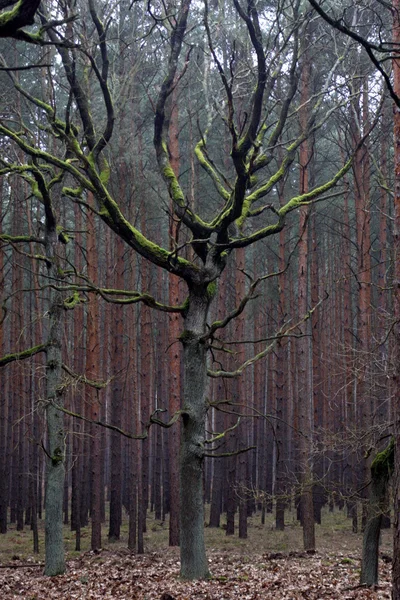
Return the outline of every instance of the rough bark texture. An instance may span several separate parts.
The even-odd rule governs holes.
[[[298,389],[299,439],[299,462],[301,493],[301,520],[303,528],[303,536],[304,550],[309,551],[315,550],[314,511],[313,505],[312,482],[312,403],[311,384],[307,367],[309,358],[309,338],[303,336],[297,343]],[[301,207],[300,212],[299,232],[300,240],[298,245],[299,251],[298,274],[298,303],[299,317],[302,318],[306,314],[308,307],[308,233],[307,225],[308,207]],[[310,94],[311,63],[305,61],[303,68],[301,93],[304,108],[300,112],[300,123],[302,130],[306,132],[308,115],[306,102],[309,100]],[[307,139],[300,147],[300,193],[306,193],[309,189],[309,183],[308,172],[311,155],[309,144]]]
[[[45,574],[51,577],[65,572],[65,561],[63,535],[63,503],[65,468],[64,464],[65,452],[64,414],[55,405],[62,405],[62,392],[60,386],[62,375],[62,337],[63,331],[62,324],[63,302],[61,293],[49,288],[49,327],[48,338],[49,346],[46,353],[46,381],[47,385],[46,400],[46,413],[48,440],[47,445],[46,511],[45,520]],[[49,260],[48,265],[49,276],[53,281],[57,279],[57,267],[55,261],[58,238],[56,228],[48,226],[46,233],[46,255]]]
[[[101,429],[93,423],[101,419],[99,390],[86,385],[86,398],[90,411],[90,417],[93,422],[91,426],[90,451],[90,470],[91,476],[90,499],[91,520],[92,524],[91,537],[91,549],[95,551],[101,549],[101,497],[103,493],[101,455]],[[93,380],[100,380],[100,333],[99,306],[97,298],[92,298],[88,306],[86,338],[86,375]],[[88,218],[87,250],[88,274],[90,280],[95,282],[98,268],[96,234],[93,216],[90,212]]]
[[[247,538],[247,489],[248,485],[247,476],[247,454],[242,453],[237,456],[236,465],[237,478],[236,487],[237,487],[239,514],[239,526],[238,530],[239,538],[243,539]],[[243,247],[236,251],[235,278],[235,293],[236,297],[235,302],[237,307],[246,292],[245,281],[245,251]],[[236,381],[236,401],[241,405],[247,404],[249,400],[246,394],[246,377],[247,373],[243,373]],[[243,311],[237,318],[235,324],[235,337],[238,342],[245,341],[245,317]],[[247,446],[247,438],[246,434],[247,422],[245,419],[241,426],[240,445],[237,449],[242,449]],[[245,349],[244,344],[239,343],[236,349],[236,358],[241,365],[245,360]]]
[[[184,321],[185,329],[181,337],[184,350],[184,403],[183,426],[181,448],[180,476],[181,523],[181,576],[185,579],[200,579],[208,577],[209,572],[205,549],[204,534],[203,473],[206,405],[207,369],[206,349],[205,344],[200,340],[206,331],[206,321],[210,300],[206,286],[199,286],[199,289],[190,289],[188,311]]]
[[[35,15],[40,3],[40,0],[21,0],[18,2],[16,1],[7,3],[7,6],[14,5],[12,9],[2,13],[0,16],[0,38],[14,37],[18,37],[18,30],[23,27],[33,24]]]
[[[387,511],[387,489],[389,479],[393,471],[394,457],[394,445],[393,440],[388,447],[382,452],[377,455],[371,466],[371,476],[370,493],[367,522],[364,530],[362,554],[362,566],[361,570],[360,583],[369,586],[378,584],[378,561],[380,532],[383,514]]]
[[[213,468],[211,501],[209,527],[220,527],[220,522],[222,502],[223,465],[222,463],[223,459],[219,458],[213,460],[212,466]],[[214,422],[213,430],[219,432],[224,430],[223,421],[223,414],[221,411],[215,410],[213,424]],[[218,382],[213,382],[212,386],[214,391],[213,398],[221,398],[223,391],[223,386]]]
[[[394,222],[393,249],[395,269],[393,285],[394,289],[394,312],[393,316],[397,321],[395,329],[394,351],[395,369],[393,387],[395,401],[393,407],[394,418],[395,452],[394,480],[393,484],[394,500],[393,558],[392,585],[392,600],[400,600],[400,404],[399,400],[400,380],[399,364],[400,350],[400,329],[398,321],[400,319],[400,201],[400,107],[394,106],[394,156],[395,180],[394,199]],[[396,44],[400,44],[400,0],[393,0],[393,40]],[[400,61],[393,60],[394,88],[398,98],[400,96]]]
[[[370,252],[371,236],[370,175],[368,148],[367,142],[366,141],[356,154],[354,170],[355,186],[355,197],[357,241],[358,279],[359,283],[357,333],[359,344],[357,349],[359,358],[356,405],[356,411],[357,426],[364,432],[369,431],[372,425],[371,416],[371,409],[373,405],[368,361],[371,344],[371,260]],[[362,107],[359,111],[363,127],[368,128],[368,112],[367,107],[368,97],[366,91],[367,83],[364,79],[360,93],[360,104],[362,101]],[[359,474],[358,487],[364,487],[369,478],[370,461],[362,459],[361,468],[357,469]],[[367,513],[363,512],[362,519],[362,527],[365,527]],[[356,134],[356,142],[360,139],[362,133],[358,130]],[[364,498],[367,494],[365,486],[361,494]]]
[[[117,541],[120,537],[120,530],[122,518],[122,444],[121,435],[116,432],[111,432],[110,465],[110,506],[109,529],[108,537]],[[123,322],[124,314],[120,306],[116,305],[114,309],[114,322],[112,342],[112,348],[114,364],[119,365],[123,365],[124,327]],[[113,425],[121,427],[124,388],[123,384],[122,377],[118,376],[113,381],[110,411],[111,422]],[[122,240],[117,236],[115,243],[115,288],[122,289],[124,285],[124,259],[123,254],[124,250]]]
[[[8,479],[9,459],[8,457],[9,451],[6,443],[7,431],[8,407],[6,399],[6,394],[0,399],[0,454],[3,458],[0,462],[0,533],[3,534],[7,533],[8,493]],[[0,355],[3,356],[3,336],[4,330],[3,323],[0,327]],[[4,254],[2,249],[0,249],[0,273],[3,273],[4,261]],[[3,297],[4,278],[2,275],[0,278],[0,293]],[[0,179],[0,192],[3,193],[3,179]],[[2,232],[2,221],[0,218],[0,235]],[[0,319],[3,318],[2,310]]]
[[[169,452],[170,511],[169,534],[169,546],[178,546],[180,535],[179,528],[179,460],[180,430],[179,426],[175,426],[169,432],[168,448]],[[168,350],[169,374],[169,410],[171,416],[180,409],[181,367],[181,354],[180,347],[177,341],[180,333],[180,316],[172,313],[169,317],[169,328],[170,342]],[[175,86],[172,96],[172,106],[169,130],[169,150],[171,154],[170,164],[176,176],[179,176],[180,163],[179,154],[179,122],[177,88]],[[172,276],[169,280],[169,304],[178,306],[180,297],[180,279]],[[171,252],[178,244],[179,229],[178,225],[179,221],[173,216],[170,221],[170,228]],[[171,214],[174,215],[173,205],[171,201]]]
[[[275,426],[275,489],[276,501],[275,526],[277,530],[283,531],[285,527],[285,485],[284,481],[285,477],[286,460],[287,434],[288,392],[287,380],[288,374],[288,354],[286,341],[284,339],[277,347],[277,355],[276,390],[275,395],[277,420]],[[285,276],[283,271],[285,267],[285,230],[283,229],[279,235],[279,269],[282,273],[279,277],[279,325],[282,326],[286,317]]]

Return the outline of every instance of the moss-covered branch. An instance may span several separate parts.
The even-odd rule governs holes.
[[[41,160],[58,168],[74,177],[83,190],[94,193],[100,206],[98,214],[126,243],[151,262],[169,271],[177,274],[185,278],[193,277],[199,269],[187,260],[172,254],[147,238],[125,218],[118,204],[108,191],[103,173],[98,171],[94,162],[90,160],[90,156],[86,156],[72,130],[62,133],[63,138],[71,154],[75,156],[80,164],[80,168],[69,159],[64,160],[30,144],[22,135],[0,124],[0,133],[13,141],[29,156],[34,160]],[[38,188],[38,193],[42,192]]]
[[[89,0],[89,10],[98,35],[102,62],[102,67],[100,72],[93,57],[89,55],[90,62],[99,82],[105,104],[107,117],[104,131],[97,141],[92,151],[96,162],[99,156],[106,145],[110,141],[112,134],[115,120],[114,109],[111,94],[108,85],[108,77],[109,63],[107,46],[106,41],[106,28],[99,18],[95,8],[93,0]]]
[[[293,198],[282,207],[277,210],[278,218],[276,222],[261,229],[248,236],[240,238],[233,239],[227,243],[222,245],[222,247],[231,249],[236,248],[242,248],[251,245],[257,241],[264,239],[281,231],[285,224],[285,219],[287,214],[295,210],[301,206],[309,205],[317,202],[321,202],[327,199],[337,196],[341,196],[343,192],[339,191],[335,193],[324,195],[325,192],[333,188],[348,170],[353,162],[351,157],[343,169],[341,169],[333,179],[311,191],[307,194],[300,195]]]
[[[211,339],[216,331],[220,329],[224,329],[229,323],[241,314],[250,300],[255,299],[256,296],[254,296],[256,289],[261,282],[281,275],[285,273],[289,266],[291,255],[284,268],[280,271],[272,272],[258,278],[252,282],[248,291],[244,297],[241,300],[237,307],[234,308],[224,319],[213,322],[210,326],[206,336],[202,338],[203,341],[207,341],[207,339]]]
[[[239,416],[235,424],[222,432],[217,434],[213,434],[213,437],[205,440],[203,444],[212,444],[222,439],[230,432],[234,430],[239,426],[241,419]]]
[[[34,18],[40,4],[40,0],[20,0],[17,2],[9,2],[8,5],[16,4],[11,10],[8,10],[0,14],[0,38],[14,37],[18,30],[26,26],[32,25],[34,22]]]
[[[318,303],[307,312],[302,319],[295,324],[289,327],[281,326],[272,342],[261,351],[241,364],[235,371],[226,371],[222,369],[217,371],[209,370],[207,371],[207,375],[212,378],[217,378],[221,377],[226,378],[235,378],[241,375],[246,369],[265,357],[266,356],[271,353],[277,344],[279,342],[286,337],[290,337],[293,331],[300,327],[301,324],[311,318],[312,314],[316,311],[323,301],[325,299],[321,299]]]
[[[84,375],[80,375],[73,372],[67,365],[63,364],[62,367],[65,372],[76,381],[97,389],[103,389],[109,385],[113,378],[111,378],[105,381],[98,381],[89,379]]]
[[[142,303],[149,307],[162,312],[177,313],[183,313],[187,308],[187,303],[186,301],[180,305],[168,305],[158,302],[154,297],[147,293],[141,293],[137,291],[122,290],[110,288],[100,288],[91,283],[86,285],[72,284],[61,286],[51,284],[47,286],[62,292],[74,292],[64,302],[67,309],[73,308],[83,300],[78,293],[92,293],[97,294],[109,303],[126,305],[129,304]]]
[[[163,409],[157,409],[152,413],[148,422],[145,426],[143,433],[139,434],[134,434],[104,421],[91,419],[79,413],[72,411],[60,406],[53,402],[53,406],[62,412],[72,417],[109,429],[118,433],[121,435],[130,439],[140,440],[144,440],[148,438],[149,430],[152,425],[158,425],[164,428],[168,428],[178,421],[181,416],[186,413],[182,409],[176,412],[166,424],[155,416],[160,412],[163,412]]]
[[[229,201],[231,195],[229,191],[225,187],[217,170],[205,154],[206,142],[205,136],[195,145],[195,154],[200,165],[210,177],[216,189],[219,194],[225,201]]]
[[[71,161],[67,159],[63,160],[58,157],[28,143],[21,134],[0,124],[0,134],[15,142],[24,153],[33,158],[40,159],[46,163],[53,165],[69,173],[88,191],[95,192],[95,189],[90,180],[83,174],[82,170],[74,166]],[[87,160],[79,146],[78,141],[74,138],[70,138],[70,145],[73,150],[83,162],[86,162]]]
[[[44,245],[44,240],[35,236],[23,235],[14,235],[2,233],[0,236],[0,241],[9,242],[13,244],[26,243],[30,244],[31,243],[36,243]]]
[[[211,458],[227,458],[236,456],[257,448],[257,446],[250,446],[245,448],[230,452],[221,453],[205,452],[204,451],[203,456]]]
[[[249,301],[255,298],[254,293],[257,286],[261,279],[257,279],[256,281],[252,283],[249,290],[245,296],[241,300],[238,306],[222,320],[216,321],[211,325],[207,333],[203,338],[203,341],[205,341],[212,338],[215,332],[219,329],[224,329],[230,322],[236,318],[242,313],[246,306]]]
[[[20,352],[8,354],[0,358],[0,367],[3,367],[8,364],[13,362],[27,359],[31,358],[37,354],[41,353],[46,351],[48,344],[41,344],[36,346],[35,346]]]
[[[205,222],[191,210],[179,182],[178,177],[172,168],[170,161],[167,141],[171,108],[171,95],[176,83],[178,64],[186,31],[187,22],[191,0],[182,0],[175,21],[170,38],[170,50],[167,73],[163,81],[159,92],[155,109],[154,130],[153,140],[160,172],[167,186],[170,197],[174,205],[174,209],[179,219],[191,230],[195,237],[208,237],[211,231]]]

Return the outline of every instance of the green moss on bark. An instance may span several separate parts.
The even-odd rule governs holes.
[[[374,479],[385,477],[390,477],[393,472],[394,466],[394,439],[392,439],[388,446],[381,452],[377,454],[372,463],[371,468],[371,474]]]
[[[0,358],[0,367],[2,367],[9,363],[25,359],[30,358],[35,355],[46,350],[48,344],[42,344],[30,348],[24,351],[15,353],[11,353],[4,356]]]
[[[64,307],[68,310],[74,309],[81,301],[78,291],[75,291],[72,296],[69,297],[64,300]]]
[[[207,294],[210,300],[212,300],[214,297],[217,291],[217,285],[216,281],[212,281],[214,282],[210,282],[207,287]]]

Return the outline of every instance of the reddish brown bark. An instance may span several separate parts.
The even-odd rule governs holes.
[[[74,423],[74,434],[72,439],[71,498],[71,528],[75,533],[75,548],[78,552],[81,548],[81,531],[82,517],[84,523],[86,517],[82,515],[83,509],[83,501],[85,494],[84,462],[83,453],[84,442],[82,434],[85,428],[84,423],[77,420]],[[82,307],[78,306],[74,309],[73,320],[73,331],[72,336],[74,352],[72,365],[75,372],[82,373],[85,359],[83,347],[84,343],[83,336],[84,328],[84,324],[83,320],[84,314]],[[80,205],[75,205],[74,211],[75,215],[75,225],[77,232],[75,238],[74,261],[75,267],[79,273],[82,268],[82,217]],[[84,411],[82,399],[82,387],[73,385],[71,403],[72,401],[72,410],[80,414]],[[87,435],[84,439],[88,440]]]
[[[378,295],[378,313],[375,325],[375,335],[378,339],[382,339],[382,332],[387,329],[390,310],[390,302],[387,291],[388,287],[387,273],[389,265],[389,254],[387,250],[388,240],[388,211],[389,207],[387,186],[388,178],[389,132],[391,124],[390,120],[389,107],[384,104],[382,112],[382,130],[380,138],[380,169],[384,185],[381,186],[379,204],[379,257],[377,287]],[[386,375],[388,368],[388,351],[389,347],[388,340],[380,345],[381,372],[383,373],[383,379],[382,384],[387,383]],[[378,416],[380,423],[390,422],[390,399],[385,402],[378,403]],[[390,398],[390,392],[387,397]]]
[[[110,505],[109,538],[117,540],[120,538],[120,530],[122,519],[122,438],[118,432],[111,432],[110,439]],[[114,305],[112,312],[113,317],[112,338],[112,353],[113,369],[122,368],[124,361],[124,311],[121,305]],[[119,427],[123,425],[121,421],[123,409],[124,373],[120,373],[113,379],[112,391],[110,402],[110,414],[111,424]],[[118,235],[115,240],[114,257],[114,285],[116,289],[124,289],[124,245]]]
[[[12,457],[13,473],[11,480],[11,505],[18,530],[24,530],[24,517],[23,513],[25,505],[24,482],[25,463],[24,458],[24,430],[25,426],[24,417],[25,408],[24,403],[25,396],[24,392],[25,380],[23,373],[22,366],[17,364],[15,367],[12,379],[11,393],[13,397],[12,417],[13,421],[13,453]],[[13,250],[12,288],[14,292],[11,305],[11,329],[12,343],[16,345],[16,349],[21,349],[25,347],[24,320],[23,312],[24,308],[23,297],[21,293],[23,286],[23,260],[19,253]],[[13,198],[13,231],[18,233],[23,217],[23,211],[21,183],[17,179],[14,183],[12,192]]]
[[[248,484],[247,461],[247,453],[240,453],[237,458],[237,476],[239,516],[239,538],[243,539],[247,538],[247,506]],[[238,306],[245,295],[246,291],[245,273],[245,250],[242,248],[236,251],[235,290],[235,296],[236,306]],[[245,318],[244,311],[236,318],[235,329],[235,341],[240,343],[235,347],[236,353],[236,358],[239,365],[245,361],[245,347],[243,343],[246,338]],[[238,412],[247,413],[248,398],[246,394],[246,374],[244,373],[236,380],[236,401],[240,406]],[[238,449],[241,450],[247,446],[248,421],[244,418],[240,426],[239,438],[240,440]]]
[[[277,530],[283,530],[285,526],[284,514],[285,506],[285,496],[286,492],[285,479],[287,467],[288,405],[288,347],[285,340],[281,340],[277,347],[276,354],[276,381],[275,400],[276,406],[275,441],[276,445],[275,454],[275,488],[276,504],[275,525]],[[283,228],[279,235],[279,250],[278,269],[280,272],[278,279],[279,299],[278,312],[278,323],[280,327],[285,323],[287,312],[286,306],[285,265],[285,241],[286,237],[285,230]],[[281,185],[280,192],[282,198],[283,192],[283,188]]]
[[[372,401],[371,382],[368,375],[369,371],[371,328],[371,264],[370,251],[371,237],[370,233],[371,223],[370,200],[370,167],[369,150],[366,140],[356,153],[353,169],[357,244],[357,276],[358,290],[357,323],[357,345],[356,349],[357,385],[355,398],[357,426],[364,435],[370,429],[372,410]],[[359,143],[361,138],[360,123],[364,127],[368,127],[368,97],[367,82],[365,78],[360,84],[357,97],[354,103],[354,107],[358,122],[354,123],[354,134],[355,142]],[[369,479],[369,463],[361,457],[361,464],[357,471],[358,477],[357,486],[362,488]],[[363,513],[363,525],[367,516]],[[364,489],[362,494],[365,498],[367,493]]]
[[[102,476],[100,428],[92,423],[91,430],[91,491],[91,520],[92,524],[91,543],[92,550],[97,550],[101,548],[101,514],[103,487]],[[86,329],[86,376],[92,380],[101,380],[100,365],[100,333],[99,304],[96,297],[92,297],[88,305]],[[93,214],[89,211],[87,219],[88,230],[87,235],[87,265],[88,277],[90,281],[96,282],[98,270],[97,235]],[[86,400],[90,408],[90,418],[94,421],[100,420],[100,391],[90,386],[86,386]]]
[[[210,527],[219,527],[221,514],[223,507],[222,503],[224,498],[226,502],[227,480],[225,475],[226,469],[232,463],[231,459],[225,459],[217,458],[213,460],[212,494],[210,512]],[[223,318],[227,300],[227,278],[225,272],[219,281],[219,292],[216,318],[219,319]],[[227,397],[226,383],[221,380],[212,380],[211,385],[211,398],[213,402],[221,401]],[[229,419],[229,415],[225,415],[221,410],[215,410],[213,417],[213,431],[223,432]]]
[[[394,109],[394,179],[395,183],[394,194],[394,221],[393,246],[395,271],[393,284],[394,290],[393,309],[396,322],[395,331],[395,342],[394,353],[395,367],[393,389],[395,400],[393,408],[395,439],[395,467],[393,487],[394,493],[394,512],[395,518],[393,532],[393,559],[392,582],[392,600],[400,600],[400,404],[399,400],[400,394],[400,374],[399,370],[400,348],[400,221],[400,108],[396,105]],[[393,40],[396,45],[400,45],[400,0],[393,0]],[[394,90],[400,99],[400,61],[396,59],[392,61],[394,80]]]
[[[151,312],[149,308],[143,305],[140,307],[140,340],[139,344],[140,352],[140,419],[138,419],[139,429],[148,421],[151,410],[152,386],[151,376],[152,370],[152,333]],[[148,503],[149,473],[149,438],[140,442],[141,448],[141,478],[138,478],[138,552],[144,552],[143,543],[143,534],[146,530],[146,519]],[[143,290],[149,290],[149,265],[146,261],[142,261],[141,270],[141,284]]]
[[[151,309],[143,304],[140,308],[139,359],[140,411],[140,417],[137,422],[140,431],[144,424],[148,421],[150,413],[153,408],[151,399],[153,398],[153,382],[151,376],[153,366],[152,337],[152,320]],[[140,455],[140,472],[137,479],[138,489],[138,553],[144,553],[143,534],[146,530],[146,521],[148,504],[149,480],[149,462],[150,440],[146,439],[141,442]],[[141,288],[143,292],[150,292],[150,262],[141,258],[140,262]],[[141,230],[143,235],[148,234],[148,212],[143,205],[141,213]],[[139,169],[139,176],[143,184],[144,166],[140,160]],[[143,147],[141,133],[139,133],[139,148]]]
[[[138,321],[138,307],[134,305],[126,311],[126,327],[129,341],[127,346],[129,359],[128,362],[127,387],[134,398],[133,406],[129,413],[130,417],[129,422],[129,430],[139,433],[141,428],[140,415],[140,400],[138,390],[138,350],[136,342],[137,331],[136,324]],[[139,483],[141,475],[141,442],[130,440],[128,445],[127,468],[129,473],[128,482],[129,504],[129,531],[128,548],[136,551],[138,542],[138,495]],[[127,278],[127,285],[133,290],[136,285],[136,258],[133,258],[130,262]],[[140,532],[141,540],[140,542],[143,547],[143,531]]]
[[[0,454],[3,458],[0,462],[0,533],[4,535],[7,531],[8,499],[9,456],[9,451],[6,444],[7,434],[8,404],[6,400],[8,394],[4,393],[0,401]],[[3,299],[4,285],[4,254],[2,248],[0,248],[0,298]],[[0,356],[4,354],[3,339],[4,325],[3,320],[5,317],[1,308],[0,313]],[[3,178],[0,178],[0,195],[1,209],[3,203]],[[2,232],[2,216],[0,219],[0,235]]]
[[[209,527],[220,527],[220,521],[222,506],[223,473],[223,459],[217,458],[212,460],[211,501]],[[222,411],[214,410],[213,413],[212,426],[213,424],[212,431],[219,432],[223,431],[224,420]],[[221,382],[212,381],[211,387],[212,391],[212,401],[223,398],[224,390]]]
[[[301,518],[303,529],[303,539],[304,549],[308,551],[315,551],[314,512],[312,490],[312,443],[313,429],[311,420],[312,410],[312,403],[311,384],[308,366],[309,354],[309,337],[303,337],[297,341],[297,375],[298,379],[297,398],[299,417],[299,473],[301,490],[300,495]],[[307,223],[310,210],[304,205],[300,210],[299,226],[298,261],[298,315],[302,319],[308,310],[308,268],[309,264],[308,249],[308,232]],[[300,124],[302,131],[306,131],[308,124],[308,112],[307,103],[310,97],[311,73],[311,61],[305,58],[302,70]],[[301,144],[300,151],[300,194],[306,193],[309,189],[309,165],[311,158],[311,152],[310,143],[308,139]],[[302,333],[306,333],[305,326],[302,326]]]

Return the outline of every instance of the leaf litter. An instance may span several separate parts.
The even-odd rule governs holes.
[[[320,552],[310,556],[301,553],[244,555],[229,551],[213,550],[208,553],[211,575],[210,580],[190,582],[179,580],[179,557],[176,548],[144,555],[138,555],[123,549],[115,551],[105,550],[98,553],[86,552],[76,559],[69,561],[66,574],[51,578],[45,577],[37,565],[27,566],[25,561],[18,569],[18,561],[13,561],[12,568],[1,565],[0,574],[0,600],[22,599],[27,600],[81,600],[100,599],[133,600],[319,600],[327,599],[344,600],[380,600],[390,599],[391,566],[388,561],[380,561],[380,584],[375,590],[358,586],[360,560],[358,556]]]

